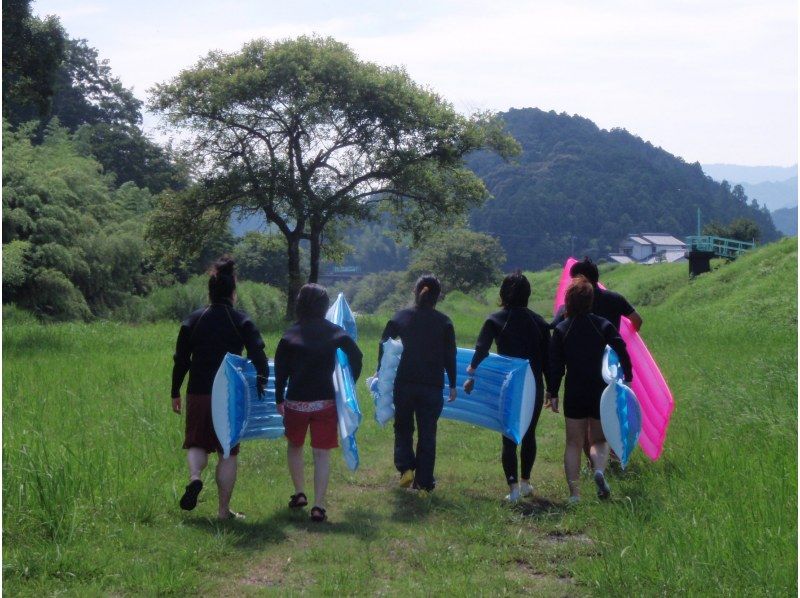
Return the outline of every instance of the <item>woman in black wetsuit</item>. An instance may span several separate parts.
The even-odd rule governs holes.
[[[362,365],[362,354],[355,342],[341,327],[325,319],[330,300],[325,288],[316,284],[306,284],[300,289],[296,303],[297,322],[286,330],[277,347],[275,358],[275,385],[277,409],[283,415],[287,445],[287,461],[296,493],[290,497],[289,508],[301,508],[309,504],[304,489],[304,445],[306,434],[309,429],[314,463],[314,478],[315,502],[310,514],[312,521],[321,522],[327,518],[325,498],[329,477],[330,450],[338,446],[338,423],[333,376],[337,350],[341,348],[347,356],[354,380],[358,380]]]
[[[500,290],[500,302],[503,309],[489,316],[483,325],[476,343],[475,352],[467,372],[471,377],[464,383],[464,390],[469,394],[475,385],[473,375],[483,360],[488,356],[492,343],[496,343],[498,355],[528,359],[536,382],[536,397],[531,423],[520,444],[521,476],[518,476],[517,446],[514,441],[502,436],[502,465],[510,491],[506,498],[511,503],[534,492],[530,482],[530,474],[536,458],[537,447],[535,433],[544,398],[543,371],[548,361],[548,347],[550,339],[549,326],[542,317],[527,308],[531,290],[529,281],[519,270],[504,277]]]
[[[598,497],[605,499],[610,496],[610,489],[605,479],[604,471],[608,459],[609,449],[604,437],[600,420],[600,398],[606,386],[601,373],[603,355],[607,344],[616,351],[623,369],[625,382],[629,384],[633,377],[631,362],[624,342],[616,329],[608,320],[591,313],[593,297],[593,286],[584,276],[577,276],[566,291],[566,318],[555,327],[550,344],[546,399],[554,412],[558,412],[558,392],[566,369],[564,400],[564,413],[566,421],[566,444],[564,458],[564,468],[570,492],[570,503],[580,500],[579,479],[580,456],[587,430],[590,442],[590,456],[594,469],[594,480],[598,489]]]
[[[434,467],[435,463],[437,423],[443,408],[444,375],[446,371],[449,382],[449,402],[456,399],[456,349],[454,328],[450,318],[435,309],[441,290],[440,280],[430,274],[418,279],[414,287],[415,307],[398,311],[385,327],[379,347],[378,368],[383,354],[382,343],[389,338],[400,338],[403,344],[403,351],[395,378],[394,393],[395,416],[394,421],[395,440],[394,455],[395,466],[401,475],[399,485],[429,492],[435,488]],[[415,455],[413,444],[414,422],[416,418],[418,437]]]
[[[181,388],[185,375],[189,373],[186,401],[186,426],[183,446],[187,451],[190,481],[180,501],[181,509],[193,510],[203,486],[201,475],[208,462],[208,454],[215,451],[220,455],[215,472],[219,495],[218,515],[221,520],[239,516],[228,508],[236,478],[238,445],[232,449],[229,458],[222,458],[222,449],[213,427],[211,408],[211,392],[214,378],[227,352],[241,355],[243,348],[256,368],[259,393],[263,393],[269,373],[268,361],[264,351],[265,345],[257,328],[245,313],[233,308],[236,298],[236,279],[233,260],[224,256],[212,265],[208,284],[210,304],[190,314],[182,323],[177,339],[172,377],[172,408],[175,413],[181,414]]]

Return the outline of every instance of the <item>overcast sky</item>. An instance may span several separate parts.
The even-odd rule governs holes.
[[[57,14],[71,37],[84,37],[109,61],[115,73],[144,100],[151,85],[168,79],[214,48],[232,52],[256,36],[276,39],[314,33],[331,36],[347,43],[364,59],[387,65],[404,65],[415,80],[434,89],[465,113],[478,109],[506,110],[511,107],[536,107],[588,117],[604,128],[621,127],[691,162],[760,165],[791,165],[797,161],[797,107],[798,95],[797,6],[795,0],[549,0],[545,1],[465,0],[294,0],[238,0],[137,1],[37,0],[32,7],[37,15]]]

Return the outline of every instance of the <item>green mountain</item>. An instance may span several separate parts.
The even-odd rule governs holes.
[[[507,163],[486,151],[470,156],[469,165],[483,179],[494,198],[471,214],[471,224],[474,229],[498,236],[507,254],[509,267],[538,268],[561,261],[570,254],[600,258],[617,249],[620,241],[632,231],[666,232],[679,236],[694,234],[697,224],[697,208],[701,209],[704,223],[714,221],[725,224],[736,218],[750,218],[758,223],[763,241],[776,240],[780,235],[773,224],[768,210],[752,206],[742,188],[716,182],[705,175],[699,163],[690,164],[622,129],[602,130],[586,118],[529,108],[510,110],[502,115],[509,130],[523,146],[523,154],[513,163]]]
[[[784,234],[788,236],[797,236],[798,224],[798,207],[796,206],[789,208],[782,208],[772,212],[772,218],[777,229]]]

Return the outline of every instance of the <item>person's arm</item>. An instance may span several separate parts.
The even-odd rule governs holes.
[[[269,366],[267,357],[265,351],[265,344],[258,330],[253,322],[249,318],[245,318],[242,324],[241,330],[247,352],[247,356],[253,363],[257,373],[257,378],[259,394],[262,397],[269,375]]]
[[[639,313],[635,309],[627,300],[626,298],[619,294],[619,313],[628,318],[636,331],[638,332],[641,328],[643,321]]]
[[[172,373],[171,397],[180,399],[181,393],[181,387],[187,372],[189,371],[191,363],[191,349],[190,344],[191,332],[191,328],[188,321],[184,321],[181,326],[177,339],[175,352],[173,358],[174,363]]]
[[[346,354],[352,372],[353,380],[357,381],[361,373],[363,358],[363,354],[353,339],[348,334],[344,333],[340,337],[339,346]]]
[[[495,339],[496,327],[491,319],[487,319],[484,323],[480,331],[475,347],[475,351],[468,370],[475,370],[488,355]]]
[[[551,337],[548,352],[548,366],[546,370],[546,383],[547,393],[552,397],[558,397],[560,387],[565,371],[566,365],[563,347],[563,340],[560,332],[556,329]]]
[[[378,360],[376,370],[379,373],[383,354],[383,343],[390,338],[395,338],[400,334],[396,323],[393,319],[388,321],[381,336],[379,344]]]
[[[630,321],[634,328],[637,332],[640,330],[643,323],[643,320],[638,312],[635,310],[626,316]]]
[[[445,325],[443,342],[444,342],[445,369],[449,382],[449,386],[451,390],[451,401],[456,397],[452,396],[456,386],[456,356],[457,350],[456,345],[454,328],[452,322],[448,319]]]
[[[284,395],[287,382],[291,372],[291,349],[286,340],[282,338],[277,345],[274,362],[275,368],[275,390],[276,404],[281,405],[284,400]]]
[[[560,306],[553,320],[549,325],[550,329],[554,329],[558,324],[565,319],[565,306]]]
[[[539,345],[542,373],[544,374],[547,370],[549,362],[549,349],[551,338],[550,329],[547,323],[542,319],[536,322],[538,330],[540,336],[539,341]]]
[[[610,322],[606,322],[603,328],[606,343],[616,352],[623,370],[625,383],[629,383],[633,380],[632,363],[624,341],[617,330]]]

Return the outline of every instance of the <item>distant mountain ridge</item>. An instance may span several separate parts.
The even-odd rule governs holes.
[[[777,166],[754,166],[731,164],[703,164],[702,168],[707,175],[718,181],[727,180],[732,184],[739,183],[757,184],[764,182],[773,182],[784,181],[798,175],[798,164],[787,167]]]
[[[471,214],[470,221],[474,229],[496,235],[507,253],[509,267],[539,268],[561,261],[570,254],[601,258],[618,249],[619,242],[631,232],[644,230],[663,232],[682,237],[696,232],[697,208],[701,209],[703,222],[716,221],[726,225],[736,218],[749,218],[757,222],[765,242],[780,237],[767,209],[753,207],[741,188],[714,181],[704,173],[699,163],[690,164],[622,129],[602,130],[586,118],[527,108],[510,110],[502,115],[510,132],[522,145],[523,153],[515,162],[507,163],[489,152],[479,152],[469,158],[468,164],[483,179],[494,198]]]
[[[798,228],[798,206],[793,207],[778,209],[771,214],[776,227],[779,231],[788,236],[797,236]]]
[[[766,181],[754,184],[748,183],[741,183],[745,191],[749,198],[757,200],[760,205],[765,205],[772,211],[784,208],[796,207],[798,203],[798,179],[796,176],[783,181]]]

